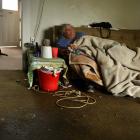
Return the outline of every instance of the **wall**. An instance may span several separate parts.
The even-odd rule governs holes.
[[[139,0],[103,0],[105,1],[99,0],[46,0],[44,7],[41,24],[37,38],[38,42],[42,37],[43,35],[43,31],[47,28],[54,25],[58,25],[62,23],[70,23],[76,26],[84,25],[88,25],[89,23],[94,22],[108,21],[112,23],[113,27],[121,28],[134,29],[140,29],[140,22],[139,15],[140,17],[140,12],[139,8],[140,2]],[[30,36],[33,36],[37,15],[39,8],[40,2],[44,0],[23,0],[23,42],[29,41]]]

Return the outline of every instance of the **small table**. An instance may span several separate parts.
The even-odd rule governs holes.
[[[33,71],[37,69],[41,69],[40,68],[45,66],[52,67],[57,69],[58,68],[63,68],[64,72],[63,77],[66,82],[68,82],[67,77],[66,79],[66,75],[68,68],[64,60],[65,59],[59,58],[48,58],[34,57],[33,52],[32,50],[27,50],[28,64],[28,71],[27,75],[28,77],[29,87],[30,89],[33,85]]]

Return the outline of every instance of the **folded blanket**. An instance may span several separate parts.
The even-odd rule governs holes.
[[[127,95],[135,97],[140,97],[140,48],[138,48],[134,51],[127,48],[125,44],[121,44],[118,42],[112,40],[104,39],[98,37],[92,36],[83,36],[83,37],[73,43],[78,47],[77,49],[85,54],[83,59],[82,57],[84,56],[75,55],[71,54],[70,56],[70,60],[69,60],[71,65],[76,64],[78,61],[77,65],[83,65],[87,66],[85,68],[89,70],[93,69],[95,74],[96,74],[96,79],[98,76],[98,80],[94,80],[99,82],[95,82],[101,85],[103,84],[106,88],[108,91],[117,96],[123,96]],[[84,64],[84,58],[86,61],[87,58],[91,60],[85,62]],[[95,62],[97,61],[97,65],[95,64],[96,65],[90,64]],[[94,60],[94,59],[91,58],[95,58],[95,61]],[[87,68],[88,65],[89,68]],[[82,69],[82,67],[79,68]],[[80,57],[79,59],[77,58]],[[100,70],[100,75],[99,73]]]

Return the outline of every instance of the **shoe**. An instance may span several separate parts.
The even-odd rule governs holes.
[[[87,90],[87,92],[94,93],[94,86],[92,85],[88,85]]]

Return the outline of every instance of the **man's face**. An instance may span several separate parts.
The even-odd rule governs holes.
[[[66,26],[64,32],[65,37],[69,39],[74,39],[75,37],[75,32],[73,28],[74,27],[68,26]]]

